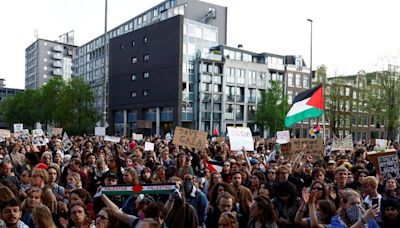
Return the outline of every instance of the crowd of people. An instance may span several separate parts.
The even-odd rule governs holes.
[[[239,150],[235,151],[230,149],[228,140],[208,139],[205,149],[199,150],[176,145],[162,137],[149,137],[139,141],[124,136],[118,143],[105,141],[102,137],[75,136],[70,138],[73,146],[66,150],[61,136],[51,136],[45,146],[34,146],[30,139],[6,138],[0,145],[0,227],[33,228],[75,227],[80,228],[98,227],[102,228],[117,227],[168,227],[172,228],[205,227],[235,228],[240,227],[256,228],[281,227],[400,227],[400,186],[397,177],[384,178],[368,159],[367,148],[374,147],[366,142],[355,143],[353,151],[330,151],[329,141],[321,159],[308,155],[304,160],[285,157],[275,139],[254,138],[255,151]],[[135,186],[172,184],[176,185],[176,190],[166,194],[106,194],[101,190],[108,186],[119,185]],[[144,142],[154,142],[154,150],[144,151]],[[400,151],[399,143],[394,142],[390,147]],[[304,151],[299,151],[300,158]]]

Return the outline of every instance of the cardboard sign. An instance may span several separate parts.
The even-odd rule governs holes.
[[[339,150],[353,150],[353,144],[352,135],[348,135],[348,136],[342,139],[340,139],[336,137],[333,138],[332,145],[332,151]]]
[[[64,128],[53,128],[52,131],[52,135],[57,135],[55,136],[59,135],[62,135],[63,129]]]
[[[291,139],[290,142],[290,158],[294,160],[302,151],[303,144],[306,143],[307,145],[302,157],[302,160],[305,160],[308,155],[312,155],[314,160],[323,160],[324,152],[323,140],[321,138],[313,139],[304,138],[300,138],[298,139]]]
[[[389,179],[390,178],[398,178],[400,177],[398,163],[398,158],[396,154],[391,154],[393,155],[380,156],[378,157],[378,161],[380,173],[384,176],[385,180]]]
[[[104,137],[104,141],[114,142],[115,143],[119,143],[121,139],[120,137],[111,136],[105,135]]]
[[[285,144],[289,142],[290,140],[290,134],[288,130],[284,131],[279,131],[275,134],[277,134],[277,140],[276,142],[280,144]]]
[[[106,134],[106,128],[104,127],[95,127],[94,132],[95,130],[95,135],[98,136],[105,136]]]
[[[2,142],[6,141],[6,138],[10,138],[11,136],[11,132],[9,130],[1,129],[0,130],[0,142]]]
[[[154,151],[154,143],[146,142],[145,143],[145,149],[143,150],[148,151]]]
[[[244,147],[246,151],[254,151],[254,144],[251,131],[250,132],[250,128],[246,127],[227,127],[228,131],[229,141],[230,139],[231,150],[240,150]]]
[[[22,133],[23,131],[23,124],[21,123],[19,124],[13,124],[14,133]]]
[[[205,149],[206,144],[207,140],[207,132],[199,131],[180,127],[176,127],[173,139],[173,144],[201,150]]]
[[[132,133],[132,138],[137,141],[139,141],[143,140],[143,134],[140,134]]]

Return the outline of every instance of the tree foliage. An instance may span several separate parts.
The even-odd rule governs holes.
[[[66,82],[59,77],[55,77],[38,90],[29,90],[19,93],[15,96],[10,96],[4,101],[2,111],[5,118],[10,127],[14,123],[22,123],[29,128],[32,128],[37,121],[43,124],[51,124],[57,127],[63,128],[71,134],[80,134],[92,132],[96,122],[99,118],[94,107],[94,95],[88,86],[80,79],[73,79]]]
[[[266,129],[269,129],[270,134],[273,135],[278,131],[285,129],[284,121],[287,113],[289,110],[288,97],[284,92],[281,83],[278,81],[271,81],[271,86],[265,93],[264,90],[261,94],[261,101],[258,106],[256,113],[256,123],[262,126]]]

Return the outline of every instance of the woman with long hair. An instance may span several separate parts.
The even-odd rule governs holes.
[[[280,227],[291,227],[295,224],[294,219],[297,211],[300,205],[300,199],[297,194],[296,186],[289,181],[279,182],[275,190],[275,198],[272,199],[272,202],[277,212],[279,219],[277,222]]]
[[[53,163],[48,166],[47,171],[49,175],[49,178],[48,183],[53,193],[56,197],[58,196],[62,198],[64,198],[65,194],[65,190],[64,187],[59,185],[58,182],[60,174],[60,169],[58,165],[54,163]]]
[[[43,192],[40,188],[36,187],[32,187],[28,190],[27,194],[27,198],[22,202],[21,207],[22,215],[21,220],[26,224],[31,227],[33,224],[31,213],[34,208],[42,205],[42,202]]]
[[[184,177],[186,174],[190,174],[193,175],[193,169],[192,167],[188,165],[188,163],[186,159],[187,157],[186,153],[182,151],[182,152],[179,153],[177,158],[176,167],[178,174],[177,176],[181,178],[182,179],[184,179]]]
[[[218,223],[219,227],[220,228],[238,228],[239,226],[238,221],[237,223],[236,213],[230,212],[225,212],[220,215]]]
[[[264,228],[278,228],[277,222],[278,218],[273,206],[268,197],[261,195],[254,198],[250,207],[250,216],[251,218],[247,227],[250,228],[254,228],[259,227]]]
[[[124,169],[123,174],[123,178],[124,184],[135,185],[139,184],[139,177],[137,172],[135,168],[131,167],[128,167]]]
[[[72,186],[77,189],[82,188],[82,184],[81,177],[79,174],[80,173],[73,172],[71,173],[69,173],[67,177],[67,184]]]
[[[387,198],[391,198],[400,199],[400,186],[397,180],[393,178],[390,178],[386,180],[385,184],[385,188],[383,193],[383,197]]]
[[[252,183],[250,189],[251,191],[252,189],[253,198],[254,198],[259,195],[258,194],[261,184],[264,183],[265,179],[265,178],[264,174],[259,171],[257,171],[253,173],[252,178]]]
[[[210,176],[210,181],[208,186],[208,190],[207,190],[209,198],[211,198],[211,197],[210,193],[213,188],[215,184],[223,182],[222,181],[222,177],[220,173],[216,172],[212,172]]]
[[[33,223],[35,226],[35,228],[56,228],[56,226],[53,220],[52,215],[52,214],[48,208],[49,207],[43,206],[45,205],[41,205],[32,209],[32,219]]]
[[[96,228],[118,228],[119,226],[119,221],[112,209],[106,207],[102,209],[101,209],[99,213],[97,214],[96,219]]]

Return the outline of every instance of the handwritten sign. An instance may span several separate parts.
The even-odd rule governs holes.
[[[95,135],[98,136],[105,136],[106,134],[106,128],[104,127],[95,127]]]
[[[290,156],[293,160],[294,159],[302,152],[303,144],[307,144],[307,146],[302,157],[304,161],[308,155],[312,155],[314,160],[323,160],[324,152],[323,142],[321,138],[314,139],[300,138],[298,139],[291,139],[290,142]]]
[[[247,151],[254,151],[254,145],[251,130],[247,127],[227,127],[229,139],[230,140],[231,150],[240,150],[244,147]]]
[[[391,154],[393,155],[380,156],[378,157],[378,161],[380,172],[384,177],[385,179],[394,178],[398,178],[400,177],[398,163],[398,158],[396,154]]]
[[[11,132],[9,130],[1,129],[0,130],[0,142],[6,141],[6,138],[10,138],[11,136]]]
[[[52,131],[52,135],[62,135],[63,128],[53,128]]]
[[[23,131],[23,124],[21,123],[19,124],[13,124],[14,133],[22,133]]]
[[[289,142],[290,140],[290,134],[288,130],[284,131],[279,131],[275,134],[277,134],[277,143],[281,144],[285,144]]]
[[[376,139],[376,146],[378,150],[385,149],[386,149],[387,145],[387,140],[383,139]]]
[[[139,141],[143,140],[143,134],[140,134],[132,133],[132,138],[137,141]]]
[[[173,144],[184,146],[201,150],[205,149],[206,144],[207,140],[207,132],[199,131],[180,127],[176,127],[173,139]]]
[[[146,142],[145,143],[145,149],[143,150],[148,151],[154,151],[154,143]]]
[[[348,135],[348,136],[342,139],[340,139],[336,137],[333,138],[332,145],[332,151],[339,150],[353,150],[353,144],[352,135]]]
[[[111,136],[105,135],[104,137],[104,141],[114,142],[115,143],[119,143],[121,139],[120,137]]]

